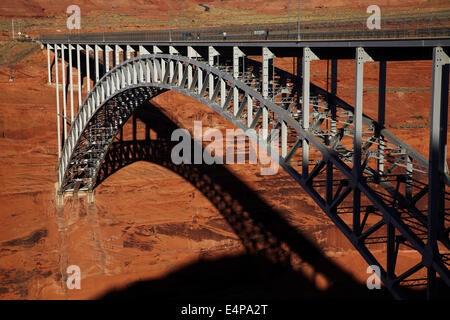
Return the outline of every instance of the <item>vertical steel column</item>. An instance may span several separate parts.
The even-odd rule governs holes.
[[[86,45],[86,51],[85,49],[86,59],[86,96],[86,98],[90,91],[90,55],[89,51],[93,50],[92,49],[89,45]]]
[[[214,57],[219,55],[219,53],[214,47],[210,46],[208,48],[208,62],[210,66],[214,66]],[[213,99],[212,98],[214,91],[214,78],[213,74],[210,74],[209,77],[209,99]]]
[[[192,66],[188,63],[187,67],[188,69],[187,80],[187,84],[188,90],[190,89],[192,82],[193,78],[192,71]],[[190,59],[194,57],[195,56],[193,48],[189,46],[188,49],[188,58]]]
[[[363,87],[364,67],[364,63],[373,60],[362,47],[356,48],[355,75],[355,107],[353,119],[353,181],[353,230],[356,235],[361,234],[360,205],[361,207],[361,193],[358,187],[358,183],[362,177],[361,164],[362,123],[363,105]]]
[[[106,69],[107,68],[106,65],[106,46],[102,46],[101,45],[100,50],[102,50],[102,56],[103,66],[100,72],[99,77],[100,78],[102,78],[105,73],[107,72]]]
[[[310,116],[310,62],[314,60],[319,60],[319,58],[312,52],[310,48],[306,47],[303,50],[303,65],[302,69],[303,75],[303,81],[302,114],[302,126],[304,130],[309,130]],[[304,179],[308,176],[309,158],[309,142],[305,139],[303,139],[302,144],[302,173]]]
[[[181,85],[182,80],[184,72],[183,67],[183,63],[180,61],[177,62],[178,66],[178,85]]]
[[[189,59],[193,59],[200,58],[201,56],[193,47],[189,46],[188,47],[188,57]],[[193,79],[192,66],[191,64],[188,64],[188,88],[190,88],[192,84]]]
[[[64,44],[62,44],[61,47],[61,57],[62,77],[63,97],[63,130],[64,134],[63,143],[63,145],[67,137],[67,111],[66,90],[66,84],[65,63],[65,48],[66,48]]]
[[[267,47],[263,47],[263,78],[262,93],[263,97],[267,99],[269,96],[269,59],[273,59],[274,55]]]
[[[132,59],[131,58],[131,52],[134,52],[134,50],[131,46],[127,45],[126,48],[126,60]],[[127,67],[126,70],[127,81],[129,82],[131,78],[131,71],[129,67]]]
[[[268,108],[264,106],[262,108],[262,135],[264,142],[266,142],[268,138],[269,133],[268,132]]]
[[[59,90],[59,73],[58,68],[59,70],[58,63],[58,49],[59,47],[56,43],[54,46],[55,66],[55,76],[56,92],[57,118],[57,125],[58,155],[58,162],[61,157],[61,132],[60,123],[61,119],[60,115],[60,111]],[[59,184],[61,184],[61,181],[59,181]]]
[[[119,45],[115,45],[114,50],[114,67],[116,67],[121,64],[120,57],[120,52],[123,51],[121,47]],[[115,86],[117,89],[121,88],[121,80],[120,73],[121,75],[121,70],[117,70],[115,80],[116,82]],[[123,140],[123,126],[121,126],[120,131],[120,140]]]
[[[114,67],[118,67],[116,66],[120,65],[120,53],[121,49],[119,45],[115,45],[114,48],[113,63]],[[116,73],[115,81],[116,83],[116,88],[120,89],[120,78],[119,73],[120,75],[120,71],[119,69]]]
[[[396,254],[396,249],[395,228],[393,224],[388,220],[386,221],[387,233],[387,244],[386,242],[387,250],[386,249],[387,256],[386,269],[388,278],[393,279],[395,278]],[[378,102],[378,117],[379,131],[385,126],[385,114],[386,92],[386,77],[387,61],[379,61],[379,79]],[[378,175],[381,177],[384,171],[384,139],[378,131],[376,133],[379,139],[378,152],[377,167]]]
[[[436,272],[432,265],[432,258],[439,253],[437,242],[439,234],[444,229],[445,191],[445,184],[443,179],[445,171],[447,141],[448,103],[449,79],[449,70],[450,58],[440,46],[433,49],[433,68],[432,79],[430,139],[429,156],[429,170],[428,177],[429,183],[428,206],[428,237],[426,245],[427,256],[428,258],[424,263],[427,268],[428,277],[427,294],[428,299],[436,298],[438,291],[436,277]]]
[[[406,160],[405,158],[406,166],[406,171],[405,190],[405,197],[408,201],[412,200],[412,182],[413,168],[413,164],[412,159],[408,154],[407,156],[406,151],[405,149]]]
[[[110,63],[110,52],[114,51],[113,50],[110,46],[106,45],[105,48],[105,58],[104,62],[105,66],[105,73],[109,72],[111,68]]]
[[[265,99],[269,99],[269,60],[274,58],[274,54],[266,47],[263,47],[263,87],[263,96]],[[262,135],[265,142],[268,136],[268,111],[267,107],[263,106],[262,107]]]
[[[337,132],[336,123],[336,105],[335,98],[337,94],[338,66],[338,62],[336,59],[332,59],[334,60],[331,60],[331,90],[332,98],[333,96],[331,103],[331,123],[330,130],[333,137],[335,136]]]
[[[114,67],[115,67],[121,64],[120,60],[120,52],[123,51],[119,45],[115,45],[114,54]]]
[[[101,50],[100,46],[96,45],[95,45],[94,49],[95,67],[95,82],[93,86],[94,87],[99,82],[100,76],[99,55],[99,51]],[[96,102],[98,106],[100,103],[100,94],[96,94],[97,102]]]
[[[47,44],[47,59],[48,75],[48,83],[51,84],[52,82],[51,66],[50,51],[52,48],[50,44]]]
[[[172,83],[173,79],[176,75],[174,74],[175,72],[175,62],[172,60],[170,60],[169,65],[169,83]],[[174,47],[173,46],[169,46],[169,54],[172,55],[179,55],[179,51]]]
[[[237,46],[233,46],[233,77],[236,79],[240,78],[239,77],[239,66],[240,62],[239,60],[240,58],[245,56],[245,55]],[[238,88],[234,87],[233,98],[233,114],[236,116],[238,112],[239,108],[239,93]]]
[[[155,78],[157,74],[157,80],[158,82],[162,82],[164,73],[164,68],[165,70],[163,59],[158,59],[159,62],[160,60],[160,65],[161,75],[158,71],[157,65],[158,64],[154,63],[154,68]],[[153,53],[155,54],[159,54],[164,52],[158,47],[159,46],[153,45],[153,46]],[[156,59],[155,60],[156,62]],[[156,78],[155,79],[156,81]]]
[[[95,45],[94,49],[95,61],[95,83],[94,85],[98,82],[100,78],[99,61],[99,51],[101,50],[100,46],[96,45]]]
[[[285,121],[282,121],[281,124],[281,157],[284,158],[287,156],[287,130],[287,125]]]
[[[220,106],[223,108],[225,104],[226,98],[226,84],[224,80],[223,79],[219,79],[221,87],[220,88]]]
[[[247,95],[247,127],[250,128],[253,121],[253,100],[251,96],[249,95]]]
[[[70,92],[71,110],[71,125],[72,125],[74,118],[74,106],[73,87],[73,76],[72,55],[72,51],[73,47],[70,43],[68,46],[69,54],[69,69],[70,87]]]
[[[331,62],[331,94],[333,95],[337,95],[337,87],[338,69],[338,60],[334,59],[332,59]]]
[[[138,80],[138,73],[137,71],[138,67],[138,63],[134,62],[132,64],[132,69],[133,73],[132,82],[133,84],[137,84]],[[163,60],[161,60],[161,65],[163,70],[164,69],[163,66]],[[163,72],[164,74],[164,71]]]
[[[82,91],[81,78],[81,65],[80,56],[81,46],[77,44],[76,46],[77,48],[77,72],[78,96],[78,104],[77,113],[80,109],[82,102],[82,94],[81,89]]]
[[[121,81],[121,85],[120,83],[121,88],[124,88],[127,84],[127,80],[128,82],[127,77],[127,66],[122,66],[120,69]]]
[[[188,64],[187,69],[188,67],[188,77],[187,81],[188,85],[188,90],[190,89],[192,84],[193,78],[193,69],[191,64]]]
[[[161,78],[160,80],[162,84],[162,80],[163,81],[166,70],[166,62],[164,58],[162,58],[160,59],[161,63]]]
[[[330,101],[331,103],[330,107],[331,111],[330,132],[332,139],[329,140],[330,144],[332,140],[333,140],[337,133],[336,122],[336,115],[337,117],[336,108],[337,82],[338,78],[338,60],[332,58],[331,63],[331,90],[330,92],[332,96]],[[334,180],[333,164],[331,161],[327,161],[326,168],[326,200],[327,206],[331,206],[333,199],[333,178]],[[330,209],[334,213],[336,212],[336,208]]]
[[[302,92],[302,88],[300,84],[302,83],[302,56],[298,56],[296,60],[296,68],[298,85],[297,89],[296,102],[296,112],[300,112],[299,111],[301,100]],[[303,53],[304,52],[300,53],[303,54]]]
[[[380,61],[379,68],[379,90],[378,97],[379,95],[378,107],[378,123],[380,126],[380,131],[385,125],[385,112],[386,90],[386,69],[387,65],[386,61]],[[384,173],[384,139],[379,132],[377,134],[379,138],[378,152],[377,169],[380,176]]]
[[[111,47],[107,45],[105,45],[104,50],[104,57],[105,73],[109,72],[110,70],[110,52],[113,51]],[[108,80],[105,82],[106,86],[106,95],[110,95],[112,88],[112,86]]]
[[[120,45],[115,45],[114,51],[115,49],[114,56],[114,66],[116,67],[120,65],[121,64],[120,55],[121,50],[123,52],[123,50]],[[117,82],[116,87],[119,91],[119,88],[123,88],[122,85],[122,79],[123,77],[122,68],[121,68],[116,71],[117,75],[116,82]],[[120,128],[119,137],[120,141],[123,141],[123,124]],[[123,56],[124,53],[122,53]]]
[[[198,80],[197,84],[198,82],[197,89],[197,94],[200,94],[203,87],[203,70],[201,68],[197,68],[198,76]]]

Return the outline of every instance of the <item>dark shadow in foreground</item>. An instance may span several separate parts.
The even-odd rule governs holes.
[[[152,129],[157,135],[157,139],[151,140],[149,133],[146,140],[116,141],[109,150],[99,173],[97,185],[122,168],[137,161],[148,161],[162,166],[178,174],[198,189],[214,205],[229,224],[247,251],[246,255],[201,261],[185,267],[159,279],[137,282],[126,287],[105,294],[102,299],[138,299],[175,300],[197,299],[204,300],[233,299],[366,299],[393,299],[387,289],[370,290],[363,284],[355,280],[353,276],[325,256],[318,247],[295,228],[275,209],[270,206],[254,191],[222,165],[193,165],[187,164],[175,165],[171,159],[171,150],[178,142],[170,141],[171,133],[179,126],[152,103],[146,103],[137,109],[134,116],[144,122],[147,130]],[[316,273],[320,273],[329,284],[327,290],[320,290],[310,276],[306,277],[296,266],[298,261],[309,264]],[[420,298],[425,293],[411,290],[407,296]]]

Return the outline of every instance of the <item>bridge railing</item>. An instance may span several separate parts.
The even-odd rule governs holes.
[[[233,26],[209,27],[190,29],[157,30],[72,34],[40,34],[40,41],[78,41],[82,42],[135,41],[230,41],[248,40],[253,41],[276,40],[335,40],[368,39],[394,39],[417,38],[433,38],[450,36],[450,11],[446,11],[439,14],[429,15],[405,16],[386,17],[381,20],[381,29],[368,30],[366,18],[362,18],[349,20],[317,21],[304,22],[299,25],[295,22],[291,23],[256,24]]]

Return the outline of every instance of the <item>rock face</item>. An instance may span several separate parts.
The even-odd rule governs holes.
[[[170,296],[174,292],[204,296],[215,293],[218,297],[255,296],[302,297],[383,296],[365,289],[366,263],[300,187],[283,171],[272,177],[260,176],[258,165],[224,165],[213,170],[205,168],[198,171],[188,167],[178,170],[168,165],[142,160],[128,163],[105,179],[95,190],[95,204],[88,204],[84,194],[66,198],[64,209],[57,209],[55,202],[57,152],[55,102],[55,88],[47,84],[45,51],[37,51],[18,64],[13,82],[8,82],[9,68],[0,66],[0,90],[4,99],[0,102],[0,204],[0,299],[87,299],[101,297],[109,298],[138,295]],[[426,157],[428,141],[431,70],[431,62],[388,62],[387,126]],[[192,130],[194,120],[202,120],[205,125],[223,130],[233,127],[212,111],[191,99],[175,93],[167,92],[152,100],[136,117],[137,138],[142,148],[159,147],[145,142],[147,128],[153,128],[148,136],[154,140],[170,133],[168,128],[181,127]],[[366,68],[364,112],[376,119],[377,63],[368,63]],[[339,62],[339,78],[338,95],[353,105],[354,66],[351,62]],[[81,271],[81,290],[69,290],[66,284],[68,277],[66,270],[69,265],[78,265]],[[312,81],[326,89],[326,61],[312,62]],[[132,140],[132,119],[124,128],[124,141]],[[291,70],[291,59],[277,59],[276,66]],[[401,256],[412,259],[417,258],[409,252],[400,252]],[[181,290],[180,282],[190,284]],[[129,292],[122,289],[130,284]],[[417,125],[414,130],[407,129],[412,125]],[[195,278],[201,283],[195,287]]]
[[[261,13],[279,13],[287,10],[288,0],[276,0],[268,2],[264,0],[241,1],[237,0],[228,0],[224,1],[212,0],[186,0],[182,1],[171,1],[171,9],[178,10],[198,7],[199,11],[210,11],[205,9],[205,5],[210,8],[228,8],[240,10],[255,10]],[[139,1],[138,6],[136,2],[125,0],[114,0],[110,1],[104,0],[95,1],[81,0],[76,3],[85,12],[100,12],[103,10],[116,10],[126,14],[137,14],[141,15],[145,12],[149,12],[156,16],[162,14],[166,15],[170,4],[165,0]],[[68,0],[59,1],[41,0],[34,0],[28,1],[22,0],[18,0],[13,2],[3,2],[0,6],[0,15],[10,17],[44,17],[63,14],[68,6],[75,3]],[[361,8],[366,8],[374,3],[367,0],[338,0],[332,1],[314,0],[301,3],[301,10],[309,9],[344,8],[348,9]],[[427,7],[443,7],[448,6],[448,2],[444,0],[433,1],[432,5],[429,0],[379,0],[376,5],[389,9],[401,7],[403,8],[412,7],[422,8]],[[290,5],[292,10],[296,9],[297,5],[296,1],[291,1]]]

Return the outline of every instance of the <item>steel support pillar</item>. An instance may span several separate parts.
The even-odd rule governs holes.
[[[358,187],[358,183],[362,177],[361,166],[362,151],[361,147],[362,141],[362,126],[363,104],[363,87],[364,67],[364,63],[368,62],[373,60],[362,47],[356,48],[355,75],[355,107],[353,119],[353,166],[352,170],[353,174],[353,231],[357,236],[361,234],[361,221],[360,216],[361,196],[361,192]]]
[[[384,170],[384,139],[379,132],[385,126],[386,98],[386,79],[387,61],[380,61],[379,64],[378,107],[378,120],[379,128],[376,134],[378,138],[378,149],[377,170],[379,177],[382,177]],[[386,221],[386,267],[387,277],[392,281],[395,277],[395,273],[397,256],[396,247],[396,242],[395,227],[388,218]]]
[[[337,95],[337,91],[338,69],[338,62],[336,59],[332,59],[334,60],[331,60],[331,93],[333,97],[331,100],[331,106],[330,104],[331,114],[331,118],[330,131],[333,137],[335,136],[337,132],[336,123],[336,105],[334,97]]]
[[[219,53],[214,47],[210,46],[208,48],[208,62],[210,66],[214,66],[214,58],[219,55]],[[214,83],[214,77],[211,73],[209,76],[209,99],[213,99],[212,98],[214,91],[215,86]]]
[[[80,45],[76,45],[77,51],[77,75],[78,93],[78,104],[77,113],[79,109],[80,110],[82,103],[82,94],[81,89],[82,91],[81,76],[81,61],[80,52],[82,48]]]
[[[88,45],[86,45],[86,51],[85,49],[86,59],[86,98],[89,93],[90,91],[90,51],[92,51],[92,48]]]
[[[432,265],[432,258],[440,253],[437,244],[439,235],[444,229],[445,192],[444,171],[446,160],[448,112],[449,71],[450,58],[440,46],[433,49],[433,64],[432,81],[430,138],[429,155],[429,168],[428,177],[429,183],[428,206],[428,237],[426,245],[426,254],[424,254],[423,263],[427,268],[428,277],[427,294],[427,299],[433,299],[437,297],[438,291],[438,285],[436,277],[436,271]]]
[[[101,46],[100,49],[102,52],[102,57],[103,65],[101,71],[99,75],[99,78],[103,78],[102,77],[107,71],[106,72],[107,67],[106,62],[107,57],[106,59],[107,54],[106,49],[106,44],[105,46]]]
[[[112,52],[114,51],[113,48],[107,45],[106,47],[105,45],[105,62],[104,60],[105,66],[105,72],[109,72],[111,69],[111,65],[110,52]]]
[[[52,82],[51,66],[51,62],[50,53],[52,48],[50,44],[47,44],[47,58],[48,76],[48,83],[51,84]],[[56,57],[55,58],[56,60]]]
[[[131,59],[131,52],[135,52],[135,51],[131,46],[127,45],[126,48],[126,60],[127,60]],[[131,84],[131,69],[132,68],[128,67],[126,69],[126,78],[128,82],[126,83]]]
[[[248,94],[247,99],[247,127],[250,128],[253,121],[253,100]]]
[[[66,47],[63,43],[61,46],[61,58],[62,78],[63,98],[63,132],[64,134],[63,139],[63,144],[67,137],[67,108],[66,87],[66,80],[65,59],[65,51]]]
[[[297,58],[296,56],[296,73],[298,84],[296,99],[296,112],[299,112],[300,108],[300,105],[301,101],[300,101],[302,94],[302,88],[300,85],[302,82],[302,56],[298,56]],[[303,55],[303,52],[300,53]]]
[[[387,66],[386,61],[380,61],[379,66],[379,81],[378,104],[378,123],[380,127],[380,131],[385,125],[385,115],[386,93],[386,68]],[[379,139],[377,167],[378,175],[382,175],[384,171],[384,140],[378,131],[377,135]]]
[[[263,97],[267,99],[268,97],[269,99],[269,64],[270,60],[274,58],[274,54],[266,47],[263,47],[263,80],[262,89]]]
[[[331,136],[333,139],[329,139],[329,144],[334,138],[337,134],[336,119],[337,115],[336,106],[337,84],[338,78],[338,60],[332,58],[331,63],[331,95],[332,95],[330,107],[331,111],[330,132]],[[331,161],[327,161],[326,166],[326,202],[328,207],[330,211],[334,214],[336,213],[336,208],[331,208],[333,200],[333,183],[334,175],[333,164]]]
[[[263,47],[263,83],[262,87],[263,95],[264,98],[267,99],[269,98],[269,64],[270,60],[274,58],[274,54],[266,47]],[[262,109],[262,135],[265,142],[268,137],[268,112],[267,107],[263,106]]]
[[[183,67],[183,63],[180,61],[177,62],[178,66],[178,85],[180,85],[181,84],[184,72]]]
[[[200,68],[198,68],[198,79],[197,94],[201,95],[200,94],[203,87],[203,70]]]
[[[99,55],[99,51],[102,50],[100,46],[96,45],[95,45],[94,49],[95,67],[95,82],[93,86],[93,87],[99,82],[100,76],[100,70]],[[100,95],[96,95],[97,99],[97,104],[100,104]]]
[[[94,54],[95,62],[95,83],[97,83],[99,81],[100,77],[100,72],[99,67],[100,69],[99,62],[99,51],[101,50],[103,51],[100,46],[96,45],[95,46]]]
[[[287,138],[288,134],[287,125],[285,121],[282,121],[281,124],[281,157],[284,158],[287,156]]]
[[[121,64],[120,54],[121,50],[123,53],[123,49],[118,45],[115,45],[114,48],[114,67],[116,67]],[[115,80],[116,82],[115,86],[116,88],[120,88],[121,86],[121,78],[117,72],[117,76]],[[121,126],[120,129],[120,139],[122,142],[123,138],[123,126]]]
[[[128,45],[126,46],[126,50],[125,57],[126,55],[126,60],[129,60],[131,57],[131,52],[132,52],[136,51],[130,46]]]
[[[70,92],[71,112],[71,124],[73,123],[74,117],[74,105],[73,86],[73,74],[72,55],[72,51],[73,47],[70,43],[68,46],[69,58],[69,76],[70,88]]]
[[[187,54],[189,59],[197,59],[201,57],[201,56],[193,47],[189,46],[188,47]],[[191,88],[192,83],[193,79],[193,72],[192,65],[188,65],[188,81],[187,79],[188,84],[188,88]]]
[[[310,48],[306,47],[303,50],[303,65],[302,69],[303,75],[303,87],[302,91],[303,95],[302,100],[302,126],[305,131],[309,130],[310,122],[310,65],[311,61],[320,59],[312,52]],[[303,138],[302,145],[302,173],[304,179],[308,176],[309,158],[309,144],[307,140]]]
[[[58,162],[61,157],[61,130],[60,123],[61,119],[60,115],[59,86],[58,55],[58,51],[59,47],[56,43],[54,46],[55,66],[55,74],[56,94],[56,98],[57,114],[56,112],[57,118],[57,124],[58,156]],[[61,185],[61,181],[59,181],[59,186]]]
[[[240,58],[245,57],[245,55],[237,46],[233,46],[233,77],[236,79],[240,78],[239,77],[239,72]],[[236,116],[239,110],[239,92],[237,88],[234,88],[233,97],[233,114]]]
[[[172,83],[173,79],[176,75],[175,74],[175,62],[171,60],[170,59],[169,66],[169,82]],[[169,54],[172,55],[178,55],[180,54],[178,50],[173,46],[169,46]]]
[[[121,62],[120,57],[120,52],[124,50],[118,45],[115,45],[114,52],[114,67],[119,66]]]

